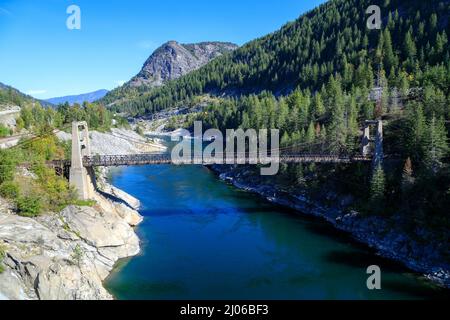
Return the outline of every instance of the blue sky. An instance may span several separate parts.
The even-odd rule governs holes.
[[[223,1],[203,0],[73,0],[0,0],[0,81],[41,99],[59,96],[89,92],[99,89],[112,89],[137,74],[148,56],[160,45],[169,40],[174,40],[184,43],[190,43],[204,41],[229,41],[240,45],[278,29],[287,22],[295,19],[303,13],[326,1],[323,0],[229,0]],[[68,30],[65,22],[69,16],[66,12],[67,7],[74,4],[81,8],[81,30]]]

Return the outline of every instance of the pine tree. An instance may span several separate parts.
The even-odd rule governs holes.
[[[375,205],[375,209],[379,209],[383,207],[383,203],[385,199],[385,180],[386,180],[384,171],[381,165],[378,165],[375,169],[372,178],[371,182],[370,195],[370,199],[373,207]]]
[[[409,106],[413,108],[407,113],[408,125],[408,129],[406,133],[406,144],[407,152],[412,156],[414,161],[420,160],[423,154],[424,148],[424,140],[426,125],[426,121],[421,104],[415,104]]]
[[[390,69],[398,64],[398,60],[395,54],[393,49],[391,35],[388,28],[385,28],[383,32],[384,36],[383,48],[384,62],[384,66],[386,70],[392,70]]]
[[[315,127],[313,122],[311,120],[311,122],[308,127],[308,129],[306,133],[305,142],[309,144],[312,144],[315,140]]]
[[[444,120],[441,117],[438,121],[434,115],[428,124],[425,135],[424,144],[425,153],[424,160],[425,165],[428,171],[436,174],[443,166],[442,160],[447,154],[448,150],[447,133]]]
[[[349,103],[347,107],[347,147],[352,150],[355,146],[356,137],[357,137],[359,133],[358,119],[358,110],[355,97],[351,97]]]
[[[407,194],[410,190],[414,183],[413,171],[411,158],[408,158],[405,163],[403,170],[402,179],[402,193]]]
[[[336,153],[342,152],[346,145],[347,133],[347,129],[345,117],[344,98],[341,85],[339,79],[335,79],[332,75],[328,84],[327,89],[328,101],[329,105],[329,109],[331,109],[331,120],[329,128],[329,136],[328,136],[330,151]]]
[[[326,110],[322,100],[322,97],[320,93],[317,93],[314,97],[314,104],[313,102],[315,115],[316,118],[320,118],[325,115]]]
[[[284,147],[289,146],[291,140],[289,135],[288,132],[284,132],[283,136],[282,136],[280,144],[281,144],[281,147]]]
[[[276,128],[282,130],[284,130],[287,125],[289,114],[289,108],[285,101],[285,99],[281,98],[278,104],[278,117],[276,123]]]
[[[415,43],[412,35],[412,31],[410,29],[406,34],[404,42],[404,46],[405,54],[407,58],[412,59],[416,56],[417,52],[416,44]]]

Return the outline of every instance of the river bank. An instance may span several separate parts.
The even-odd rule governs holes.
[[[450,264],[448,260],[448,244],[444,241],[435,238],[433,234],[424,230],[414,230],[414,237],[401,228],[402,223],[394,216],[391,221],[376,216],[364,217],[355,211],[349,211],[345,205],[327,206],[309,199],[301,194],[291,194],[279,189],[275,186],[261,184],[247,177],[242,171],[223,166],[213,166],[209,168],[223,180],[242,190],[257,194],[273,203],[294,209],[299,212],[324,219],[334,227],[349,234],[358,241],[376,250],[380,256],[400,262],[408,268],[423,275],[428,279],[442,287],[450,288]]]

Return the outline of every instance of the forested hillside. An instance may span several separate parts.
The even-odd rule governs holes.
[[[9,105],[13,105],[20,106],[26,103],[30,104],[38,102],[45,106],[52,106],[52,104],[44,101],[39,100],[25,94],[14,88],[4,84],[0,82],[0,106],[5,104]]]
[[[386,79],[384,85],[395,86],[404,92],[407,88],[419,86],[423,83],[434,83],[437,89],[446,90],[448,86],[448,64],[449,58],[448,43],[449,23],[448,19],[449,1],[388,0],[382,1],[354,0],[333,0],[323,5],[285,26],[280,30],[263,38],[251,42],[232,53],[217,59],[201,69],[163,87],[143,94],[138,98],[129,100],[117,106],[117,108],[139,114],[152,112],[173,106],[181,101],[203,93],[220,93],[225,92],[239,94],[269,90],[275,93],[286,93],[297,88],[313,93],[321,89],[328,81],[331,75],[340,74],[343,89],[349,91],[357,87],[361,92],[372,87],[380,70]],[[383,28],[379,30],[369,30],[366,25],[368,16],[365,12],[370,5],[378,3],[382,8]]]
[[[381,1],[353,0],[333,0],[308,13],[274,33],[249,43],[232,53],[216,59],[197,71],[113,107],[136,115],[150,113],[193,101],[196,96],[208,94],[227,97],[198,116],[209,127],[224,128],[277,128],[281,130],[283,147],[294,146],[298,149],[307,146],[307,152],[324,151],[335,153],[358,153],[362,124],[365,120],[382,118],[386,120],[385,152],[390,159],[373,173],[368,166],[283,166],[281,174],[272,182],[297,192],[304,190],[313,195],[328,190],[355,196],[354,205],[368,213],[382,213],[386,215],[403,212],[410,224],[433,225],[447,233],[449,225],[450,188],[448,126],[450,116],[450,57],[448,39],[450,1],[387,0]],[[380,5],[383,22],[381,30],[368,30],[366,23],[368,16],[365,11],[372,4]],[[188,128],[196,118],[191,117]]]

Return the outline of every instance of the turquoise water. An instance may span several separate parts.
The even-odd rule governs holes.
[[[198,166],[148,166],[121,168],[113,173],[113,184],[141,200],[143,206],[141,212],[146,218],[137,230],[142,243],[142,254],[120,263],[115,272],[107,279],[106,286],[117,299],[419,299],[442,297],[441,292],[399,266],[373,255],[369,250],[336,231],[322,222],[270,204],[258,197],[239,190],[222,182],[206,168]],[[368,291],[366,284],[366,268],[374,263],[382,268],[382,291]]]

